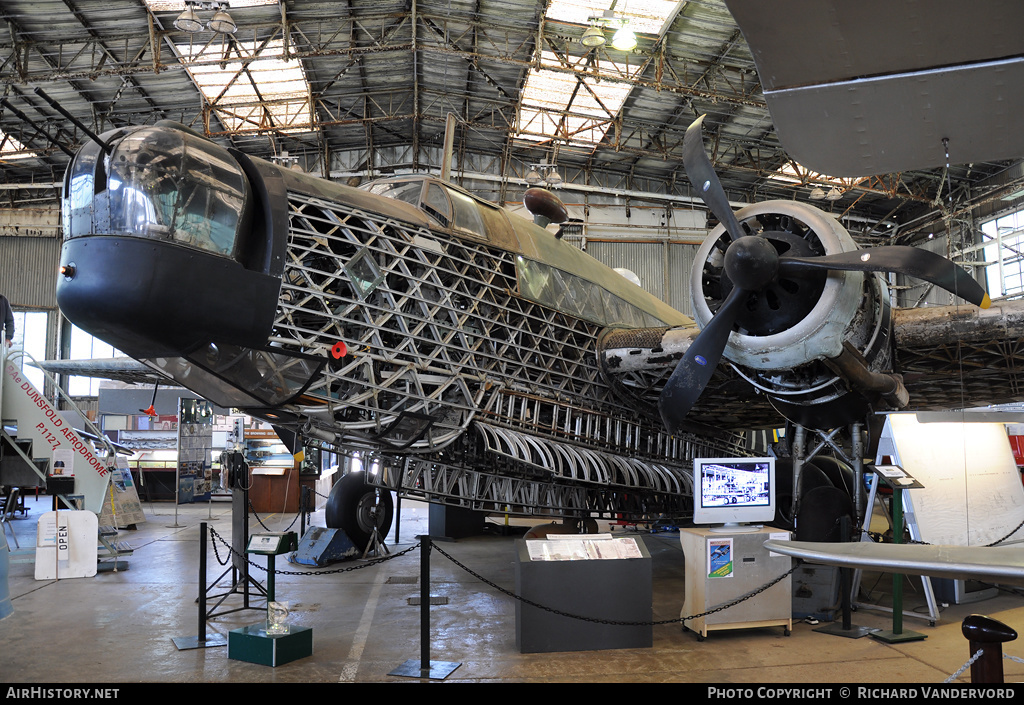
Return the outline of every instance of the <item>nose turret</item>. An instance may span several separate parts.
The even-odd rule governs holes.
[[[184,128],[158,125],[108,133],[102,137],[110,147],[109,153],[93,142],[83,147],[71,164],[65,180],[63,245],[56,297],[63,312],[74,324],[134,357],[179,355],[215,340],[243,346],[264,346],[270,331],[281,279],[246,267],[246,254],[252,251],[252,240],[267,241],[268,233],[255,231],[253,187],[238,161],[229,151]]]

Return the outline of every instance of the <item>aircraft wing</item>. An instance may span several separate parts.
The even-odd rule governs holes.
[[[135,384],[164,384],[172,382],[171,378],[162,374],[142,363],[128,357],[117,357],[119,358],[80,360],[48,360],[31,363],[49,373],[115,380]]]
[[[774,540],[764,542],[766,549],[814,563],[857,569],[955,579],[972,579],[1008,585],[1024,586],[1024,546],[993,547],[953,546],[914,544],[884,544],[867,542],[853,543],[826,543]]]
[[[910,396],[909,410],[945,410],[1007,403],[1024,399],[1024,300],[996,302],[988,310],[966,305],[893,310],[896,368],[901,374]]]
[[[605,332],[598,341],[598,363],[603,376],[618,397],[627,402],[639,412],[658,418],[658,399],[665,384],[679,360],[699,333],[699,328],[692,326],[672,329],[623,329]],[[723,429],[748,429],[775,428],[783,423],[782,417],[773,408],[765,395],[761,394],[729,364],[719,364],[704,391],[687,417],[685,430],[695,433],[721,434]]]
[[[779,0],[725,0],[751,50],[778,137],[788,153],[806,167],[831,176],[862,176],[1024,156],[1024,135],[1017,123],[1024,106],[1024,33],[1024,4],[1010,0],[990,0],[980,3],[940,0],[925,3],[884,0]]]

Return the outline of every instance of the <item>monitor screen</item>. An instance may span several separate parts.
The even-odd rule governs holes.
[[[770,522],[775,519],[775,459],[771,457],[754,458],[699,458],[694,460],[694,525],[720,524],[726,530],[757,530],[756,524]]]

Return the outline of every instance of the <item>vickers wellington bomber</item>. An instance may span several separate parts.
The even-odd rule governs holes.
[[[390,492],[482,511],[636,520],[691,511],[692,459],[752,454],[745,431],[791,423],[816,430],[843,427],[885,408],[947,408],[949,375],[918,352],[961,342],[982,329],[1019,334],[1021,313],[1009,305],[980,313],[989,302],[984,290],[961,267],[919,248],[889,246],[860,250],[838,220],[809,205],[790,200],[758,203],[733,212],[704,151],[701,118],[688,129],[682,155],[689,178],[719,222],[698,251],[690,278],[696,321],[674,309],[542,226],[565,218],[565,209],[550,193],[530,189],[524,199],[538,222],[531,222],[428,175],[395,177],[353,188],[297,172],[219,145],[174,122],[118,129],[95,137],[78,151],[65,176],[59,306],[70,321],[170,379],[221,406],[237,408],[271,423],[295,451],[306,443],[342,453],[360,452],[379,466],[377,473],[352,473],[336,485],[328,505],[328,521],[360,541],[391,522]],[[971,303],[927,309],[928,318],[946,325],[923,337],[913,334],[928,324],[892,311],[884,272],[923,278]],[[1002,371],[990,367],[957,403],[993,403],[1018,398]]]
[[[479,510],[636,518],[688,511],[693,457],[745,454],[744,439],[731,431],[780,423],[767,401],[804,423],[815,416],[832,426],[861,415],[887,391],[894,341],[886,288],[875,271],[901,271],[921,276],[981,304],[984,293],[962,270],[940,257],[912,248],[880,248],[865,258],[838,223],[812,207],[790,202],[762,203],[736,213],[737,225],[711,232],[693,280],[715,291],[698,297],[718,312],[701,326],[545,229],[429,176],[392,178],[355,190],[225,149],[174,123],[108,132],[81,148],[66,174],[59,304],[70,321],[212,402],[268,420],[285,437],[348,453],[358,449],[377,459],[381,471],[337,485],[331,511],[363,523],[390,520],[390,511],[370,512],[382,496],[363,483]],[[687,168],[723,221],[731,216],[703,150],[699,120],[686,140]],[[762,353],[732,353],[725,339],[737,321],[744,337],[779,347],[782,361],[759,364]],[[562,209],[548,194],[533,192],[527,198],[556,221]],[[735,383],[745,377],[766,393],[759,396]],[[735,372],[717,364],[723,353],[735,361]]]

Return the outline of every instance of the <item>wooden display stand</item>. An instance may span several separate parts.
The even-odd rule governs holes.
[[[268,468],[256,467],[249,470],[250,487],[249,496],[253,511],[260,513],[298,513],[300,503],[299,467],[297,463],[290,468]]]
[[[721,533],[705,528],[680,529],[680,540],[686,564],[684,602],[680,617],[702,614],[716,607],[733,601],[760,588],[792,568],[789,556],[771,555],[762,545],[768,538],[789,539],[789,532],[765,527],[752,532]],[[792,627],[792,577],[788,576],[766,590],[724,610],[686,621],[684,627],[696,632],[701,642],[711,630],[783,626],[788,637]],[[709,561],[709,553],[714,554]]]

